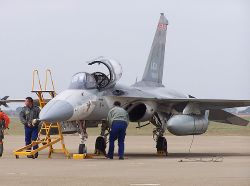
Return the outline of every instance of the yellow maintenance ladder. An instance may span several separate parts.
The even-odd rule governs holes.
[[[32,141],[32,143],[26,146],[21,148],[14,151],[14,154],[18,159],[20,155],[21,156],[30,156],[34,158],[35,158],[35,154],[49,147],[49,151],[48,158],[51,158],[52,153],[58,152],[63,153],[64,153],[67,158],[70,158],[70,155],[65,146],[64,142],[64,138],[62,133],[61,126],[59,122],[55,123],[43,122],[36,141]],[[53,82],[51,70],[47,69],[45,74],[46,76],[44,88],[43,90],[42,85],[40,79],[38,70],[34,70],[33,72],[32,87],[32,91],[30,91],[37,94],[40,107],[41,108],[43,108],[49,100],[49,99],[46,99],[44,94],[46,94],[46,93],[50,95],[50,100],[54,98],[56,94],[54,86],[54,82]],[[58,134],[51,137],[51,131],[52,129],[56,129],[58,130]],[[61,144],[61,148],[59,149],[55,149],[54,150],[53,145],[57,143],[60,142]],[[37,90],[35,90],[35,79],[37,79],[38,85],[39,86]],[[51,83],[51,90],[47,90],[49,80]],[[30,150],[36,145],[40,145],[40,147],[34,150]]]

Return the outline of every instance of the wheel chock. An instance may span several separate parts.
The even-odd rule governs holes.
[[[93,158],[93,156],[89,154],[73,154],[73,159],[89,159]]]

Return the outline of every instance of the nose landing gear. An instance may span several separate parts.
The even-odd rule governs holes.
[[[98,155],[102,155],[106,156],[106,147],[107,137],[109,133],[109,129],[108,124],[104,121],[102,121],[101,132],[100,136],[98,137],[97,137],[95,145],[95,152],[94,154]],[[86,121],[78,121],[78,131],[80,139],[80,142],[78,150],[78,154],[87,154],[87,147],[85,143],[88,137],[88,135],[86,129]],[[107,131],[108,131],[108,133],[104,133]]]
[[[85,142],[87,140],[88,136],[86,129],[86,125],[85,121],[79,121],[78,124],[79,128],[78,126],[79,130],[78,131],[80,138],[80,142],[78,152],[80,154],[86,154],[87,152],[87,148]]]
[[[87,148],[85,144],[79,144],[78,153],[79,154],[86,154],[87,152]]]

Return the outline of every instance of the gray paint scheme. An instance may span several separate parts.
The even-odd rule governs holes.
[[[151,48],[147,62],[147,63],[142,79],[143,82],[149,82],[148,85],[153,82],[153,86],[157,85],[161,87],[162,83],[164,64],[165,47],[166,41],[166,33],[167,29],[168,21],[164,15],[165,14],[161,13],[160,19],[158,24],[157,27],[153,42]]]
[[[53,122],[62,121],[66,121],[72,117],[74,112],[74,109],[72,105],[66,101],[60,100],[61,101],[55,100],[51,100],[47,105],[47,107],[43,108],[40,113],[40,118],[44,118],[42,119],[48,121]]]
[[[209,114],[209,118],[208,119],[212,121],[220,122],[228,124],[233,124],[241,126],[245,126],[248,125],[249,122],[246,120],[239,117],[235,115],[230,113],[223,110],[210,110]]]
[[[117,84],[113,84],[101,90],[94,89],[90,90],[79,90],[77,94],[73,94],[74,89],[70,98],[71,99],[65,97],[64,101],[68,102],[71,106],[68,115],[58,107],[54,110],[49,107],[54,107],[53,100],[42,109],[47,111],[41,111],[40,119],[45,121],[48,113],[52,118],[53,114],[54,114],[57,121],[76,121],[75,113],[72,113],[72,107],[74,111],[83,105],[82,113],[78,112],[78,120],[93,121],[100,121],[105,120],[109,110],[115,100],[121,101],[123,106],[126,107],[141,106],[140,109],[135,109],[135,114],[140,114],[141,110],[145,109],[144,114],[148,114],[152,113],[155,115],[144,115],[140,118],[146,118],[156,125],[151,119],[155,116],[157,116],[159,121],[163,123],[164,128],[168,128],[173,134],[182,135],[200,134],[206,132],[208,120],[220,121],[220,122],[244,126],[249,122],[245,120],[221,110],[222,109],[236,107],[250,106],[250,100],[234,100],[212,99],[197,99],[170,89],[162,85],[163,70],[164,62],[166,35],[166,31],[168,22],[164,15],[161,14],[152,46],[142,80],[129,87],[127,86]],[[202,130],[196,131],[196,129],[195,124],[200,124]],[[88,108],[88,103],[93,106],[93,110],[90,112]],[[74,96],[81,93],[84,96]],[[103,62],[107,61],[107,59],[103,58]],[[194,123],[196,119],[199,123]],[[69,119],[65,119],[71,116],[74,115]],[[209,110],[211,114],[209,117]],[[168,120],[172,122],[167,123]]]

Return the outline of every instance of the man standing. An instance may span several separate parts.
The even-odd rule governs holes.
[[[114,107],[109,111],[107,120],[111,126],[111,128],[109,140],[109,151],[107,157],[107,158],[112,159],[113,159],[114,149],[114,143],[117,138],[118,140],[118,145],[119,149],[118,151],[119,159],[122,160],[124,159],[124,142],[126,133],[127,125],[128,127],[129,117],[127,111],[125,110],[121,107],[121,103],[117,101],[114,102]]]
[[[38,119],[39,118],[40,108],[36,106],[33,105],[33,100],[31,97],[27,97],[25,101],[25,105],[22,109],[19,116],[20,118],[21,123],[24,125],[25,131],[25,141],[26,145],[32,144],[31,143],[31,142],[37,140],[38,134],[38,128],[39,122],[35,119]],[[38,148],[38,145],[37,145],[33,147],[33,151],[34,150]],[[35,156],[36,159],[38,156],[38,152]]]
[[[1,109],[0,107],[0,157],[2,156],[3,152],[3,144],[4,134],[4,130],[8,128],[9,126],[10,120],[7,114],[4,113]]]

